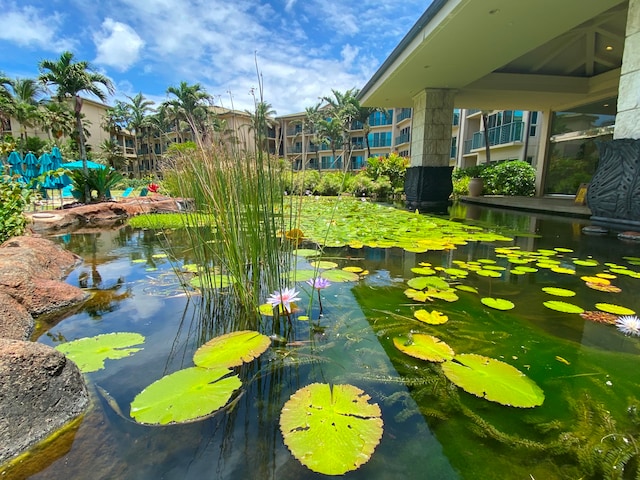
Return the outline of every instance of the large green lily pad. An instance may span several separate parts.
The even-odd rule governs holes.
[[[394,344],[397,349],[410,356],[424,360],[434,362],[443,362],[447,360],[451,360],[455,354],[452,348],[447,344],[438,338],[430,335],[422,334],[413,334],[408,342],[398,338],[393,339]]]
[[[498,360],[475,354],[461,354],[455,356],[453,360],[443,363],[442,368],[448,379],[466,391],[482,398],[505,405],[523,408],[528,408],[541,405],[544,400],[544,394],[540,387],[516,368]]]
[[[325,279],[335,283],[358,281],[360,277],[355,273],[343,270],[327,270],[322,272],[321,272],[320,276]]]
[[[163,377],[150,385],[135,397],[131,405],[131,415],[138,423],[154,425],[165,425],[171,423],[187,423],[208,415],[218,410],[228,403],[234,391],[241,387],[241,381],[237,375],[231,375],[232,371],[224,367],[210,368],[190,367]]]
[[[579,314],[584,312],[584,309],[576,305],[565,302],[559,301],[547,301],[542,304],[546,307],[550,309],[566,313],[577,313]]]
[[[419,309],[414,312],[414,317],[419,320],[425,323],[433,325],[438,325],[446,323],[448,321],[448,317],[441,312],[434,310],[430,312],[424,309]]]
[[[234,367],[251,361],[259,356],[267,350],[272,341],[266,336],[255,331],[245,330],[233,332],[216,337],[210,340],[197,349],[194,355],[194,362],[196,366],[205,368],[228,367]]]
[[[144,343],[145,337],[137,333],[123,332],[117,333],[102,334],[93,337],[83,338],[58,345],[56,349],[64,354],[73,361],[74,361],[80,370],[85,373],[97,371],[105,367],[104,363],[106,359],[119,359],[127,357],[143,348],[133,348],[134,345],[138,345]]]
[[[295,392],[285,404],[281,412],[280,427],[284,438],[284,442],[296,458],[311,470],[326,475],[340,475],[358,468],[369,460],[382,436],[383,426],[379,405],[369,403],[370,397],[363,391],[353,385],[334,385],[314,383]]]
[[[480,300],[486,306],[499,310],[512,310],[515,306],[511,301],[504,299],[488,297],[485,297]]]

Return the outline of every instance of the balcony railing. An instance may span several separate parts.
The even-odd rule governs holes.
[[[465,155],[470,153],[472,149],[473,141],[474,140],[465,140],[463,146],[463,154]]]
[[[515,122],[497,127],[493,127],[488,130],[489,144],[491,146],[506,144],[516,142],[522,142],[523,138],[524,122]],[[485,147],[484,131],[478,131],[473,134],[471,150]]]
[[[407,118],[411,118],[412,114],[412,109],[408,108],[403,108],[400,112],[397,117],[397,121],[399,122]]]
[[[302,146],[292,146],[287,148],[287,153],[290,154],[298,154],[302,153]]]
[[[457,146],[452,146],[451,149],[450,158],[456,158],[457,154]]]
[[[398,144],[406,143],[410,142],[410,133],[406,133],[400,135],[395,138],[395,145],[400,145]]]

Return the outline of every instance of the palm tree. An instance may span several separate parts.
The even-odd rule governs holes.
[[[191,131],[193,141],[201,140],[205,132],[207,121],[209,116],[208,103],[213,99],[203,88],[199,83],[192,85],[188,84],[183,80],[177,88],[172,86],[167,89],[167,93],[176,97],[165,102],[175,108],[177,125],[179,132],[179,120],[183,120],[187,122]]]
[[[13,99],[9,88],[11,85],[11,81],[4,73],[0,71],[0,125],[2,132],[8,129],[10,119],[13,106]]]
[[[101,156],[106,160],[107,164],[117,170],[122,170],[124,167],[127,161],[123,154],[121,146],[115,141],[111,139],[106,139],[100,144]]]
[[[360,106],[356,96],[358,92],[356,88],[352,88],[343,93],[333,89],[332,90],[333,97],[322,97],[321,100],[325,101],[328,105],[328,113],[332,119],[337,119],[342,128],[341,135],[341,144],[343,151],[343,158],[350,158],[351,152],[350,130],[354,121],[358,115]],[[335,125],[331,127],[333,136],[337,134],[337,128]],[[345,149],[347,149],[347,153],[345,156]],[[345,160],[345,167],[348,165]],[[334,154],[334,162],[336,160]]]
[[[319,155],[319,147],[321,140],[318,130],[319,126],[319,122],[323,119],[320,113],[320,102],[314,106],[305,108],[305,117],[303,125],[303,131],[308,134],[310,143],[314,144],[318,167],[320,166]]]
[[[17,78],[11,82],[11,88],[13,92],[13,105],[12,116],[20,123],[20,135],[22,142],[26,142],[27,134],[27,127],[32,127],[37,123],[41,122],[42,118],[38,109],[40,98],[44,91],[43,87],[39,85],[35,79],[26,78],[24,79]]]
[[[127,128],[134,134],[134,142],[136,158],[136,162],[134,170],[134,175],[138,176],[140,171],[140,162],[139,155],[140,147],[139,138],[141,135],[142,131],[148,124],[148,114],[153,111],[151,107],[155,102],[146,99],[141,92],[139,93],[133,97],[126,96],[131,101],[125,105],[129,114]],[[148,149],[151,149],[151,145],[148,145]]]
[[[50,140],[54,138],[57,145],[63,136],[71,136],[75,129],[75,121],[74,114],[66,104],[52,101],[48,101],[44,103],[40,113],[41,117],[41,122]]]
[[[253,112],[245,111],[251,116],[251,124],[250,128],[254,131],[256,147],[264,151],[268,151],[268,136],[269,128],[275,126],[275,122],[272,118],[276,115],[276,111],[272,109],[272,105],[264,101],[258,101],[255,105],[255,111]]]
[[[343,146],[344,130],[344,126],[340,117],[334,117],[326,119],[320,119],[317,126],[318,130],[318,136],[322,139],[321,142],[329,146],[332,152],[333,165],[335,165],[337,158],[336,153],[338,148]]]
[[[40,74],[39,79],[45,86],[57,85],[56,98],[60,103],[69,98],[74,98],[74,111],[76,122],[76,131],[81,158],[83,162],[83,174],[88,175],[86,147],[81,113],[82,105],[81,92],[86,92],[94,95],[102,101],[106,102],[106,95],[99,85],[104,86],[110,95],[115,91],[113,84],[109,78],[97,72],[85,61],[74,61],[74,54],[65,50],[58,60],[44,60],[39,63]],[[88,183],[85,187],[86,198],[90,198]]]

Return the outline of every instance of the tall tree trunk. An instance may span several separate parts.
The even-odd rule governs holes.
[[[77,95],[75,95],[74,111],[76,122],[76,126],[78,137],[79,149],[83,167],[83,175],[85,179],[84,191],[86,203],[91,201],[91,193],[89,185],[87,181],[88,177],[88,173],[87,156],[84,135],[84,133],[81,116],[81,111],[83,103],[82,99]]]
[[[490,144],[489,140],[488,123],[487,114],[483,113],[482,117],[484,132],[485,147],[486,163],[490,163]]]

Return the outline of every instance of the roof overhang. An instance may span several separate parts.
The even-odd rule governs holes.
[[[501,109],[560,110],[617,96],[628,5],[628,0],[546,0],[524,1],[502,0],[479,1],[465,0],[435,0],[358,95],[363,105],[385,107],[412,107],[414,95],[425,89],[452,89],[456,91],[455,106],[462,108]]]

